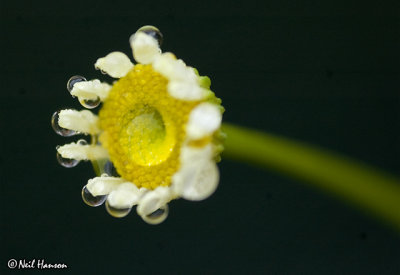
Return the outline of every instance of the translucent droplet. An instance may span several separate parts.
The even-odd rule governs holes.
[[[105,165],[104,166],[104,171],[107,175],[116,177],[120,177],[120,176],[115,167],[111,161],[107,161]]]
[[[86,78],[82,76],[76,75],[74,76],[73,76],[68,80],[67,85],[67,89],[70,93],[72,90],[74,85],[79,82],[86,81]]]
[[[57,150],[57,160],[61,166],[62,165],[63,167],[70,168],[75,167],[81,161],[79,160],[66,158],[62,157],[60,153]]]
[[[156,39],[160,47],[161,47],[163,40],[163,36],[159,29],[153,26],[147,25],[148,26],[144,26],[137,30],[139,31],[136,32],[143,32],[146,34],[151,36]]]
[[[80,145],[88,145],[88,143],[85,139],[81,139],[77,141],[77,144]]]
[[[95,207],[99,206],[103,204],[107,198],[107,195],[105,195],[93,196],[90,192],[86,186],[84,186],[82,190],[82,198],[85,203],[90,206]]]
[[[143,216],[144,221],[145,221],[150,224],[158,224],[164,221],[167,217],[169,212],[169,208],[168,205],[166,205],[158,209],[152,213],[144,217]]]
[[[91,109],[96,108],[101,102],[100,96],[99,98],[97,95],[97,98],[92,100],[93,99],[79,99],[80,104],[86,108]]]
[[[127,216],[130,212],[132,208],[119,208],[113,207],[109,205],[108,201],[106,201],[106,209],[108,213],[112,216],[117,218],[121,218]]]
[[[57,111],[52,115],[51,122],[52,127],[56,133],[60,135],[65,137],[72,136],[77,134],[77,132],[73,130],[62,128],[59,124],[59,115],[60,111]]]

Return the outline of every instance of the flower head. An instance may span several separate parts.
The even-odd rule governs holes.
[[[84,134],[92,136],[90,145],[84,140],[57,147],[57,158],[63,166],[70,167],[77,165],[80,160],[91,160],[99,176],[89,180],[82,190],[83,201],[92,206],[98,206],[105,202],[107,211],[114,217],[125,217],[136,204],[138,213],[147,223],[156,224],[164,221],[168,214],[168,202],[179,197],[193,201],[205,199],[215,191],[219,180],[219,173],[216,163],[223,148],[220,141],[222,136],[220,129],[223,110],[221,102],[209,88],[211,83],[208,77],[200,76],[194,68],[190,67],[171,53],[161,53],[162,35],[156,27],[146,26],[139,29],[129,40],[137,64],[133,64],[123,52],[113,52],[97,60],[94,67],[118,80],[112,86],[97,79],[88,81],[82,76],[74,76],[68,81],[67,87],[73,97],[77,97],[83,106],[89,109],[95,108],[102,102],[102,106],[97,115],[88,110],[62,110],[54,114],[52,120],[53,127],[58,134],[65,136]]]

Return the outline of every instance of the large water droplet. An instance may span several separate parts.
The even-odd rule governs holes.
[[[159,46],[161,47],[163,40],[163,36],[159,29],[153,26],[147,25],[148,26],[144,26],[138,29],[137,32],[142,32],[153,37],[153,38],[157,40]]]
[[[168,205],[166,205],[158,209],[152,213],[143,217],[143,220],[150,224],[158,224],[164,221],[167,217],[169,212],[169,208]]]
[[[99,98],[97,95],[96,99],[79,99],[80,104],[86,108],[91,109],[96,108],[101,102],[100,96]]]
[[[104,171],[107,175],[116,177],[120,177],[120,176],[115,167],[111,161],[107,161],[105,165],[104,166]]]
[[[67,89],[70,93],[72,90],[74,85],[79,82],[86,81],[86,78],[82,76],[76,75],[74,76],[73,76],[68,80],[67,85]]]
[[[72,136],[77,134],[77,132],[73,130],[62,128],[59,124],[59,115],[60,111],[57,111],[52,115],[51,122],[52,127],[56,133],[60,135],[65,137]]]
[[[118,208],[111,206],[110,205],[107,200],[106,205],[106,209],[108,213],[112,216],[117,218],[121,218],[127,216],[130,212],[132,208]]]
[[[104,202],[107,198],[107,195],[105,195],[93,196],[90,192],[86,186],[84,186],[82,190],[82,198],[85,203],[90,206],[95,207],[99,206],[104,203]]]
[[[60,153],[57,150],[57,160],[61,166],[62,165],[63,167],[70,168],[75,167],[81,161],[79,160],[66,158],[62,157]]]

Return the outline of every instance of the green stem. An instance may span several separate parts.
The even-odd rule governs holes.
[[[377,169],[357,162],[346,157],[296,141],[224,123],[222,130],[226,133],[227,137],[224,144],[225,148],[223,157],[252,163],[279,171],[310,183],[315,186],[335,194],[339,197],[347,200],[366,212],[373,214],[400,230],[400,180]]]

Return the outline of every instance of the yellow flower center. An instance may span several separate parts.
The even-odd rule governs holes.
[[[169,95],[167,91],[168,80],[158,73],[154,71],[151,65],[137,64],[127,75],[114,84],[99,114],[100,126],[103,131],[100,137],[100,142],[108,150],[110,158],[121,177],[134,183],[139,187],[153,189],[159,186],[170,186],[172,176],[179,168],[179,160],[180,150],[185,137],[185,128],[190,112],[200,102],[189,102],[176,99]]]

